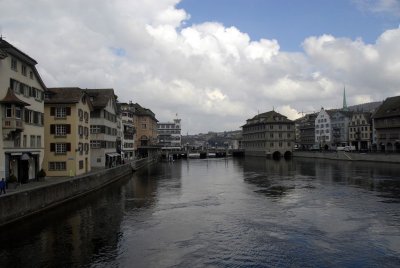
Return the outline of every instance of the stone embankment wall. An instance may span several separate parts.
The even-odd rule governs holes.
[[[94,191],[126,176],[129,176],[133,171],[150,163],[153,160],[147,159],[142,159],[134,162],[108,169],[101,170],[80,176],[75,177],[68,180],[64,180],[34,188],[28,189],[5,195],[0,197],[0,226],[19,220],[23,218],[45,210]]]
[[[400,163],[400,154],[393,154],[371,153],[345,152],[341,151],[337,152],[318,152],[297,151],[293,152],[293,157],[299,157],[318,158],[335,160],[358,161],[384,162],[395,163]]]

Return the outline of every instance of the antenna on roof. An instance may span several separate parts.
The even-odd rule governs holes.
[[[2,27],[0,24],[0,40],[5,39],[5,37],[3,37],[2,32]]]

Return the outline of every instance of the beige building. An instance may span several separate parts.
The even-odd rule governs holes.
[[[43,124],[44,110],[44,104],[43,99],[46,88],[35,66],[38,63],[32,58],[0,37],[0,114],[2,122],[2,126],[0,129],[0,179],[15,175],[19,182],[26,182],[36,178],[37,172],[41,169],[44,155],[44,128]]]
[[[86,173],[91,170],[90,138],[89,134],[90,124],[90,113],[92,109],[91,101],[85,91],[79,88],[49,88],[45,95],[45,155],[43,167],[48,176],[74,176]]]
[[[349,138],[350,144],[356,148],[356,150],[371,150],[372,140],[372,132],[373,134],[372,126],[371,113],[365,112],[355,112],[352,117],[349,126]]]
[[[149,109],[143,107],[136,103],[137,104],[133,104],[135,109],[134,116],[134,124],[136,127],[135,148],[137,149],[137,154],[141,156],[147,155],[148,147],[155,146],[157,143],[158,131],[157,124],[158,120],[156,118],[154,113]]]
[[[294,121],[287,119],[288,118],[274,111],[270,111],[258,115],[246,121],[246,124],[242,126],[243,130],[243,136],[242,145],[246,155],[263,156],[273,156],[274,158],[278,158],[282,156],[290,156],[293,150],[295,142],[295,134]]]

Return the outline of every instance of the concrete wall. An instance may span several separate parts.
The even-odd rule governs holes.
[[[296,151],[292,153],[294,157],[322,158],[325,159],[337,160],[356,161],[362,161],[381,162],[400,163],[400,154],[391,154],[371,153],[367,153],[363,154],[354,152],[341,152],[343,151],[335,152],[310,152]]]
[[[90,174],[72,178],[71,180],[59,182],[36,188],[18,192],[8,195],[2,196],[0,201],[0,226],[9,223],[13,222],[22,218],[42,211],[98,189],[108,184],[132,173],[132,165],[129,164],[124,165]]]

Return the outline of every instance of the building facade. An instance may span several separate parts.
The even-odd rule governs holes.
[[[315,143],[315,120],[317,116],[317,112],[312,114],[307,114],[298,121],[299,123],[299,132],[300,132],[298,144],[299,149],[305,150],[309,150],[312,149]]]
[[[90,114],[92,110],[92,105],[89,97],[85,91],[79,88],[49,88],[45,95],[45,156],[43,164],[43,168],[46,172],[47,176],[74,176],[84,174],[91,171],[90,136],[89,134],[90,126]]]
[[[157,124],[158,128],[158,144],[162,146],[163,147],[177,147],[181,148],[182,144],[181,127],[181,119],[174,119],[173,122],[160,122]]]
[[[294,147],[295,139],[295,133],[294,122],[286,117],[274,111],[270,111],[258,115],[246,121],[246,124],[242,126],[243,132],[243,136],[242,145],[246,155],[279,157],[283,155],[291,155]]]
[[[158,132],[157,125],[158,120],[156,118],[154,113],[149,109],[143,107],[136,103],[132,104],[134,108],[134,124],[136,128],[135,146],[136,150],[136,154],[142,157],[147,155],[149,147],[155,146],[157,143]]]
[[[349,137],[349,125],[352,119],[352,116],[353,112],[344,110],[343,109],[341,110],[333,111],[330,117],[331,121],[332,137],[332,147],[335,148],[341,146],[346,146],[350,144]]]
[[[372,124],[371,113],[365,112],[355,112],[352,117],[351,121],[349,125],[349,136],[350,144],[355,147],[356,150],[362,150],[366,151],[372,149],[372,139],[373,131]]]
[[[315,120],[315,144],[321,148],[328,149],[331,147],[332,139],[331,118],[328,112],[323,108],[321,108],[321,109],[317,116]]]
[[[91,153],[91,167],[112,167],[117,165],[121,160],[121,155],[117,151],[118,124],[117,117],[117,113],[116,96],[113,89],[85,89],[89,96],[93,106],[93,109],[90,115],[91,117],[90,133]]]
[[[136,131],[134,123],[134,108],[132,104],[133,103],[119,103],[120,110],[122,121],[122,143],[121,141],[123,155],[125,160],[133,160],[135,156],[135,139]]]
[[[400,152],[400,96],[394,96],[386,99],[383,103],[377,110],[373,116],[374,124],[376,131],[376,143],[378,151],[391,152]]]
[[[0,36],[0,114],[2,121],[2,126],[0,130],[0,178],[7,178],[12,175],[16,176],[19,182],[27,182],[37,177],[37,173],[41,169],[44,156],[44,93],[46,88],[35,66],[37,63],[34,59],[4,40]]]

